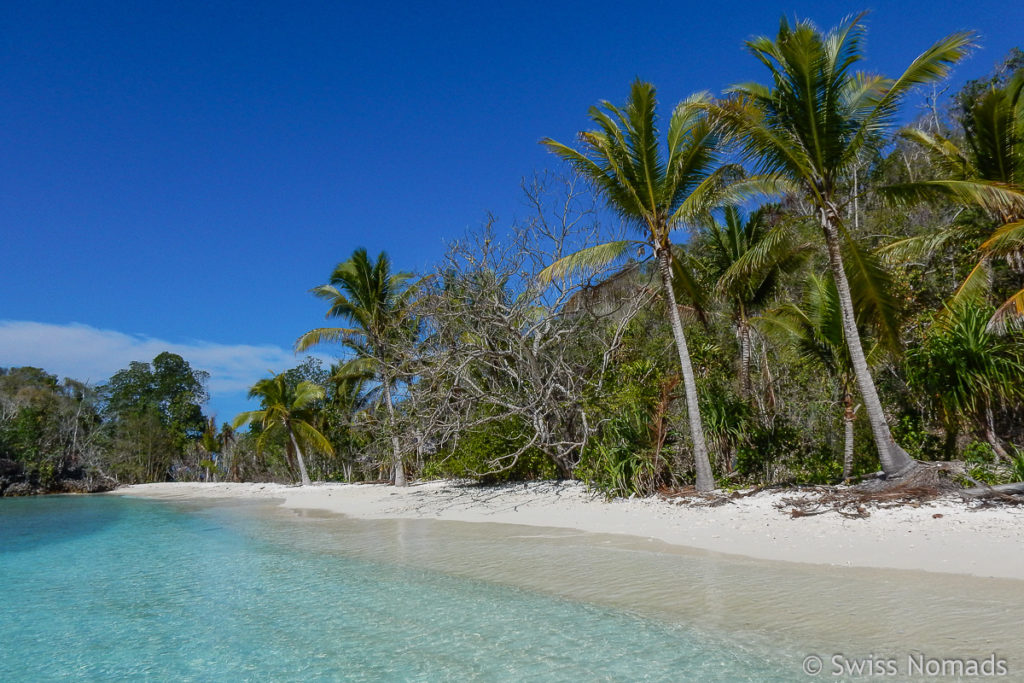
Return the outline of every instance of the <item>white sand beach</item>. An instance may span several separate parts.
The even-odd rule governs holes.
[[[283,507],[295,510],[322,510],[362,519],[423,519],[527,525],[649,538],[681,546],[762,559],[855,567],[903,569],[1024,580],[1024,507],[973,507],[957,498],[942,499],[915,507],[869,508],[869,517],[852,519],[832,513],[793,518],[783,500],[800,494],[793,492],[764,492],[711,507],[655,498],[605,501],[578,482],[545,482],[484,488],[450,481],[432,481],[401,488],[374,484],[318,484],[308,487],[261,483],[161,483],[121,487],[113,494],[172,500],[235,499],[278,501]]]

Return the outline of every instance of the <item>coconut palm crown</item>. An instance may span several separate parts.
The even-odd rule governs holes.
[[[728,303],[740,347],[739,377],[741,396],[748,401],[752,392],[750,370],[752,352],[751,331],[751,318],[761,311],[776,291],[783,276],[796,270],[805,260],[810,246],[800,241],[789,223],[779,219],[779,206],[766,204],[745,216],[739,206],[724,207],[722,223],[715,221],[704,228],[700,249],[710,271],[716,293]]]

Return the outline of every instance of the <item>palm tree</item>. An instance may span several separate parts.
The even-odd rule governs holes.
[[[729,184],[740,175],[737,166],[717,166],[719,135],[697,105],[708,102],[705,95],[695,95],[677,106],[669,121],[666,151],[662,152],[657,124],[655,87],[639,80],[633,83],[628,103],[622,109],[608,102],[590,109],[589,115],[599,129],[580,133],[581,151],[547,138],[540,142],[571,165],[592,184],[608,205],[640,233],[639,240],[619,240],[584,249],[551,264],[542,274],[542,280],[564,276],[575,270],[606,264],[624,256],[639,244],[654,250],[682,372],[696,472],[696,487],[701,492],[715,489],[698,403],[697,386],[673,286],[673,247],[670,237],[673,230],[707,219],[712,207],[739,200],[758,187],[756,181]]]
[[[842,397],[844,432],[843,480],[849,479],[852,472],[854,449],[854,422],[856,411],[854,404],[855,376],[846,342],[837,289],[832,278],[811,273],[808,277],[801,305],[787,304],[768,315],[759,318],[758,323],[784,332],[789,341],[803,358],[823,368],[837,380]]]
[[[728,99],[708,107],[740,147],[744,156],[763,172],[779,174],[797,185],[801,198],[812,208],[823,234],[832,275],[836,283],[846,343],[883,470],[888,477],[898,477],[912,471],[917,464],[894,442],[862,347],[842,251],[843,241],[851,241],[841,217],[846,200],[841,189],[862,156],[891,124],[903,97],[915,86],[941,78],[969,50],[972,34],[958,33],[942,39],[916,58],[902,75],[894,80],[853,70],[862,57],[861,46],[864,30],[860,14],[825,34],[808,21],[801,21],[792,26],[783,18],[776,38],[758,37],[747,42],[748,49],[771,73],[771,85],[753,83],[734,86]]]
[[[370,375],[355,375],[343,364],[339,363],[331,366],[330,389],[323,414],[324,432],[335,445],[336,454],[340,456],[345,481],[352,481],[354,457],[366,440],[357,428],[357,421],[369,402],[373,392],[368,390],[367,383],[374,378]]]
[[[248,423],[258,423],[262,430],[257,440],[257,450],[262,451],[268,439],[283,431],[295,453],[300,473],[302,485],[307,486],[311,484],[300,444],[311,446],[327,454],[333,453],[332,445],[313,425],[312,405],[325,396],[323,388],[309,381],[301,381],[293,388],[289,386],[285,372],[269,378],[260,380],[249,391],[248,398],[260,398],[263,409],[245,412],[238,415],[233,422],[233,428],[237,429]]]
[[[202,451],[207,457],[202,459],[199,465],[205,469],[205,481],[210,481],[211,477],[211,469],[213,472],[213,477],[215,481],[220,451],[220,444],[217,438],[216,417],[212,416],[207,419],[199,444]]]
[[[352,327],[317,328],[302,335],[295,343],[295,351],[304,351],[318,344],[336,342],[353,352],[354,357],[335,373],[336,378],[370,376],[377,382],[387,410],[392,452],[395,486],[406,486],[406,480],[397,430],[395,405],[392,392],[398,379],[398,344],[415,336],[416,325],[409,312],[415,288],[407,286],[412,274],[401,272],[392,274],[390,258],[382,251],[375,262],[369,258],[364,248],[357,248],[348,260],[337,265],[327,283],[311,289],[314,295],[328,302],[327,318],[347,321]]]
[[[987,289],[992,259],[1004,257],[1020,271],[1024,246],[1024,74],[1019,74],[1002,88],[993,88],[984,94],[970,107],[962,121],[965,137],[963,146],[943,135],[919,129],[909,129],[902,132],[902,136],[926,150],[941,178],[883,187],[884,195],[898,202],[908,202],[937,197],[945,197],[963,205],[981,207],[1000,225],[978,248],[979,260],[950,300],[950,309],[957,309],[967,300],[975,299]],[[889,246],[886,251],[894,255],[915,258],[952,240],[969,237],[961,226],[955,225],[936,234],[901,240]],[[992,322],[1000,327],[1008,322],[1019,323],[1024,316],[1024,287],[996,309]]]
[[[217,436],[219,452],[226,455],[230,461],[230,465],[228,469],[230,480],[237,482],[240,476],[238,460],[234,453],[234,446],[237,439],[233,428],[230,423],[225,422],[221,426],[220,431]]]
[[[798,243],[789,224],[778,220],[778,206],[768,205],[755,210],[745,217],[739,207],[729,206],[724,209],[724,225],[714,221],[705,228],[699,247],[702,260],[708,264],[715,292],[725,299],[728,304],[740,347],[739,377],[741,397],[748,402],[751,395],[751,320],[765,305],[776,290],[782,276],[793,271],[803,262],[809,245]]]
[[[996,432],[993,411],[998,401],[1018,401],[1024,398],[1024,338],[1018,335],[996,335],[987,324],[993,309],[967,301],[959,307],[937,317],[936,325],[929,330],[921,345],[907,352],[908,385],[919,392],[934,407],[947,433],[947,449],[951,450],[961,424],[973,425],[980,431],[999,457],[1009,457]]]

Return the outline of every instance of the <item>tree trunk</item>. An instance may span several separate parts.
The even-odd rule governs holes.
[[[294,434],[289,425],[288,430],[289,436],[295,449],[298,466],[300,471],[301,485],[306,486],[311,486],[311,481],[307,471],[302,453]]]
[[[943,447],[945,460],[953,460],[956,456],[956,451],[958,435],[958,430],[956,422],[948,422],[943,420],[943,428],[945,432],[944,449]]]
[[[401,456],[399,440],[396,429],[395,413],[390,388],[390,379],[387,377],[383,377],[382,385],[387,409],[389,417],[389,426],[393,450],[394,481],[394,485],[402,487],[407,485]]]
[[[851,477],[852,473],[854,453],[854,427],[855,411],[853,405],[853,398],[850,393],[846,391],[843,398],[844,410],[844,454],[842,478],[844,482]]]
[[[995,454],[1000,460],[1009,460],[1010,456],[1002,446],[996,433],[993,412],[990,405],[986,402],[984,413],[984,430],[985,438],[992,447]]]
[[[739,323],[738,332],[740,347],[740,387],[741,397],[744,402],[749,402],[752,392],[750,367],[751,363],[751,349],[750,328],[749,324],[744,318]]]
[[[862,398],[864,407],[869,421],[883,471],[888,478],[899,478],[916,468],[917,464],[893,439],[872,377],[869,370],[861,343],[848,282],[841,254],[838,228],[839,222],[834,206],[830,204],[820,209],[819,217],[827,247],[830,266],[837,289],[845,337],[853,369]]]
[[[661,247],[657,255],[671,324],[680,360],[686,399],[687,410],[694,456],[696,475],[696,489],[702,492],[715,490],[715,483],[708,455],[699,409],[696,382],[672,285],[671,264],[671,252],[669,247]]]

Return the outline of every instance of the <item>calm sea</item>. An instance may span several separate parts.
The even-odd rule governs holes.
[[[0,681],[79,680],[485,680],[489,681],[608,680],[785,681],[802,679],[802,660],[810,653],[863,657],[925,652],[929,655],[978,656],[996,652],[1013,662],[1020,610],[1024,607],[1021,583],[896,572],[870,572],[751,561],[686,551],[630,538],[511,526],[427,521],[364,521],[317,514],[301,515],[254,503],[191,505],[106,496],[0,499]]]

